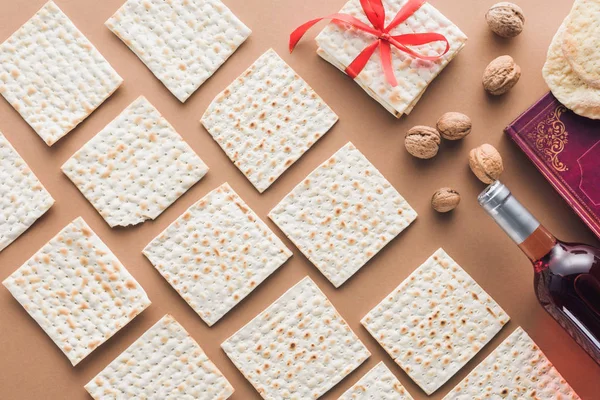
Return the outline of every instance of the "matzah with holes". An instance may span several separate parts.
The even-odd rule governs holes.
[[[0,131],[0,252],[22,234],[53,205],[54,200],[17,152]]]
[[[373,98],[379,102],[384,108],[399,118],[403,115],[396,112],[392,106],[383,100],[381,98],[378,94],[372,92],[359,80],[355,81]],[[345,71],[345,67],[340,64],[335,60],[330,57],[327,53],[320,48],[317,49],[317,54],[325,60],[335,66],[340,70]],[[406,108],[403,113],[404,114],[409,115],[412,110],[425,92],[427,86],[422,89],[422,90],[419,94]]]
[[[555,368],[539,348],[520,326],[458,385],[443,399],[448,400],[517,399],[553,400],[558,399],[565,400],[569,399],[576,400],[581,399]]]
[[[327,298],[309,277],[305,277],[270,306],[223,343],[221,346],[228,356],[264,399],[288,399],[301,400],[318,398],[334,386],[370,356],[368,351]]]
[[[417,217],[416,213],[398,192],[352,143],[348,143],[315,170],[292,190],[282,201],[271,210],[269,216],[273,221],[313,264],[337,287],[341,285],[402,231]]]
[[[13,107],[50,147],[74,128],[107,99],[123,83],[121,78],[99,52],[75,26],[56,4],[51,1],[43,6],[35,15],[4,42],[0,46],[0,92]]]
[[[158,216],[207,173],[208,168],[163,116],[141,95],[118,116],[80,149],[62,166],[62,170],[97,210],[111,227],[135,225]]]
[[[171,315],[165,315],[95,377],[84,387],[94,399],[187,399],[210,400],[225,400],[233,394],[234,389],[197,343],[179,323]]]
[[[209,193],[193,205],[143,249],[143,253],[161,274],[210,327],[214,324],[249,294],[288,259],[292,254],[269,228],[248,206],[227,183]]]
[[[4,285],[68,358],[73,365],[77,364],[96,348],[107,340],[150,305],[150,301],[142,288],[110,250],[82,219],[78,217],[63,229],[23,265],[3,281]]]
[[[412,396],[405,389],[394,375],[386,366],[383,362],[380,362],[337,400],[413,400]]]
[[[115,34],[138,56],[150,70],[181,102],[185,102],[237,49],[251,34],[251,30],[247,27],[219,0],[129,0],[104,24]]]
[[[402,369],[429,395],[438,389],[457,372],[493,338],[510,319],[502,309],[444,250],[439,249],[361,320],[362,324]]]
[[[239,77],[214,99],[201,119],[203,125],[232,161],[257,189],[262,193],[336,123],[338,117],[300,76],[296,74],[274,50],[270,49],[260,57]]]
[[[403,114],[408,114],[428,86],[465,45],[467,37],[460,29],[429,3],[425,3],[421,8],[389,33],[393,35],[430,32],[440,33],[446,37],[450,45],[449,51],[437,61],[424,61],[412,57],[392,46],[392,64],[399,85],[393,88],[387,81],[383,72],[379,50],[377,49],[355,81],[373,98],[398,118]],[[315,39],[319,47],[317,53],[324,59],[343,71],[362,51],[377,38],[372,35],[340,24],[329,23]],[[349,0],[339,12],[348,14],[371,26],[362,8],[359,0]],[[388,25],[407,0],[382,0],[386,13],[386,26]],[[420,53],[432,56],[443,53],[445,46],[445,42],[436,42],[413,48]]]

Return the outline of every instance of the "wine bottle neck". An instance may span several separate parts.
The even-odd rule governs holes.
[[[513,196],[508,188],[497,180],[478,196],[479,203],[484,209],[533,262],[538,260],[550,252],[556,243],[554,236],[540,224],[534,216]]]
[[[549,253],[553,249],[557,242],[556,238],[544,227],[541,224],[533,233],[520,244],[518,246],[532,262],[540,260]]]

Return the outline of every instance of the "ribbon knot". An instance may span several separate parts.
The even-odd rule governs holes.
[[[306,22],[291,33],[289,47],[291,53],[306,31],[317,23],[324,19],[347,24],[359,30],[375,36],[376,40],[362,50],[356,58],[346,67],[345,71],[353,80],[362,71],[377,48],[379,48],[382,67],[387,80],[390,85],[395,87],[398,83],[394,74],[391,52],[391,45],[414,58],[430,61],[438,60],[449,51],[450,46],[446,37],[438,33],[433,32],[392,35],[389,32],[413,15],[427,0],[408,0],[405,5],[401,8],[389,24],[385,27],[385,10],[381,0],[360,0],[363,11],[372,26],[367,25],[358,19],[348,14],[338,13]],[[408,47],[428,44],[438,41],[445,42],[446,47],[443,53],[432,56],[416,52]]]
[[[380,34],[379,39],[384,40],[389,42],[391,38],[391,35],[387,33],[383,32],[385,33]]]

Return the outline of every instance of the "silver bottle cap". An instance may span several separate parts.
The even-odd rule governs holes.
[[[498,180],[485,189],[478,197],[478,202],[484,209],[509,236],[514,241],[519,245],[534,232],[539,227],[540,223],[522,206],[520,202],[513,197],[509,189]]]

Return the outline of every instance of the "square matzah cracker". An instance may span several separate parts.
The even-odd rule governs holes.
[[[143,61],[150,70],[181,102],[185,102],[236,50],[248,37],[251,32],[220,0],[129,0],[104,24],[115,34]]]
[[[209,326],[215,323],[250,293],[273,272],[283,264],[292,254],[264,223],[233,190],[227,183],[211,192],[192,206],[150,243],[144,248],[143,253],[163,276],[178,292]]]
[[[143,222],[148,219],[154,219],[204,176],[209,169],[205,164],[159,112],[141,95],[109,124],[79,150],[62,166],[62,170],[93,205],[111,227],[133,225]]]
[[[391,371],[387,368],[383,362],[380,362],[337,400],[413,400],[412,396],[405,389]]]
[[[403,230],[417,217],[416,213],[398,192],[352,143],[348,143],[301,182],[270,212],[269,216],[311,262],[337,287],[341,285]]]
[[[422,93],[433,80],[464,46],[467,39],[466,35],[440,12],[427,2],[404,22],[389,33],[393,35],[412,33],[434,32],[442,34],[449,40],[450,50],[437,61],[427,61],[416,59],[392,46],[392,64],[399,85],[393,88],[387,81],[382,69],[379,49],[377,49],[355,81],[371,96],[397,117],[409,112]],[[318,54],[341,70],[345,69],[356,57],[364,49],[376,39],[373,35],[330,22],[317,37],[316,41],[319,47]],[[351,15],[371,26],[362,8],[359,0],[349,0],[339,12]],[[386,13],[386,27],[407,0],[382,0]],[[418,52],[433,56],[442,53],[445,48],[445,43],[441,42],[416,47]]]
[[[179,399],[224,400],[233,395],[234,389],[213,363],[208,358],[200,346],[172,316],[166,315],[148,330],[84,387],[94,399]]]
[[[73,365],[77,364],[96,348],[103,343],[150,305],[150,301],[142,288],[110,250],[80,216],[62,230],[22,266],[2,282],[15,298],[35,320],[69,359]]]
[[[338,117],[300,76],[296,74],[274,50],[270,49],[264,54],[226,89],[214,99],[200,121],[227,155],[257,189],[261,193],[265,190],[335,124]]]
[[[0,46],[0,92],[47,144],[51,146],[70,131],[88,116],[121,85],[122,79],[98,51],[51,0]]]
[[[555,368],[543,353],[523,329],[519,327],[443,399],[450,400],[514,399],[561,400],[571,399],[576,400],[580,398]]]
[[[54,200],[24,161],[0,131],[0,251],[7,247],[23,233],[54,204]]]
[[[399,366],[428,394],[433,393],[449,379],[495,336],[508,321],[509,317],[500,307],[460,266],[445,253],[443,249],[439,249],[378,305],[365,316],[361,322],[369,332],[390,355]]]
[[[236,366],[265,399],[316,399],[329,390],[370,356],[368,351],[327,298],[309,277],[305,277],[260,314],[221,345],[223,349]]]

